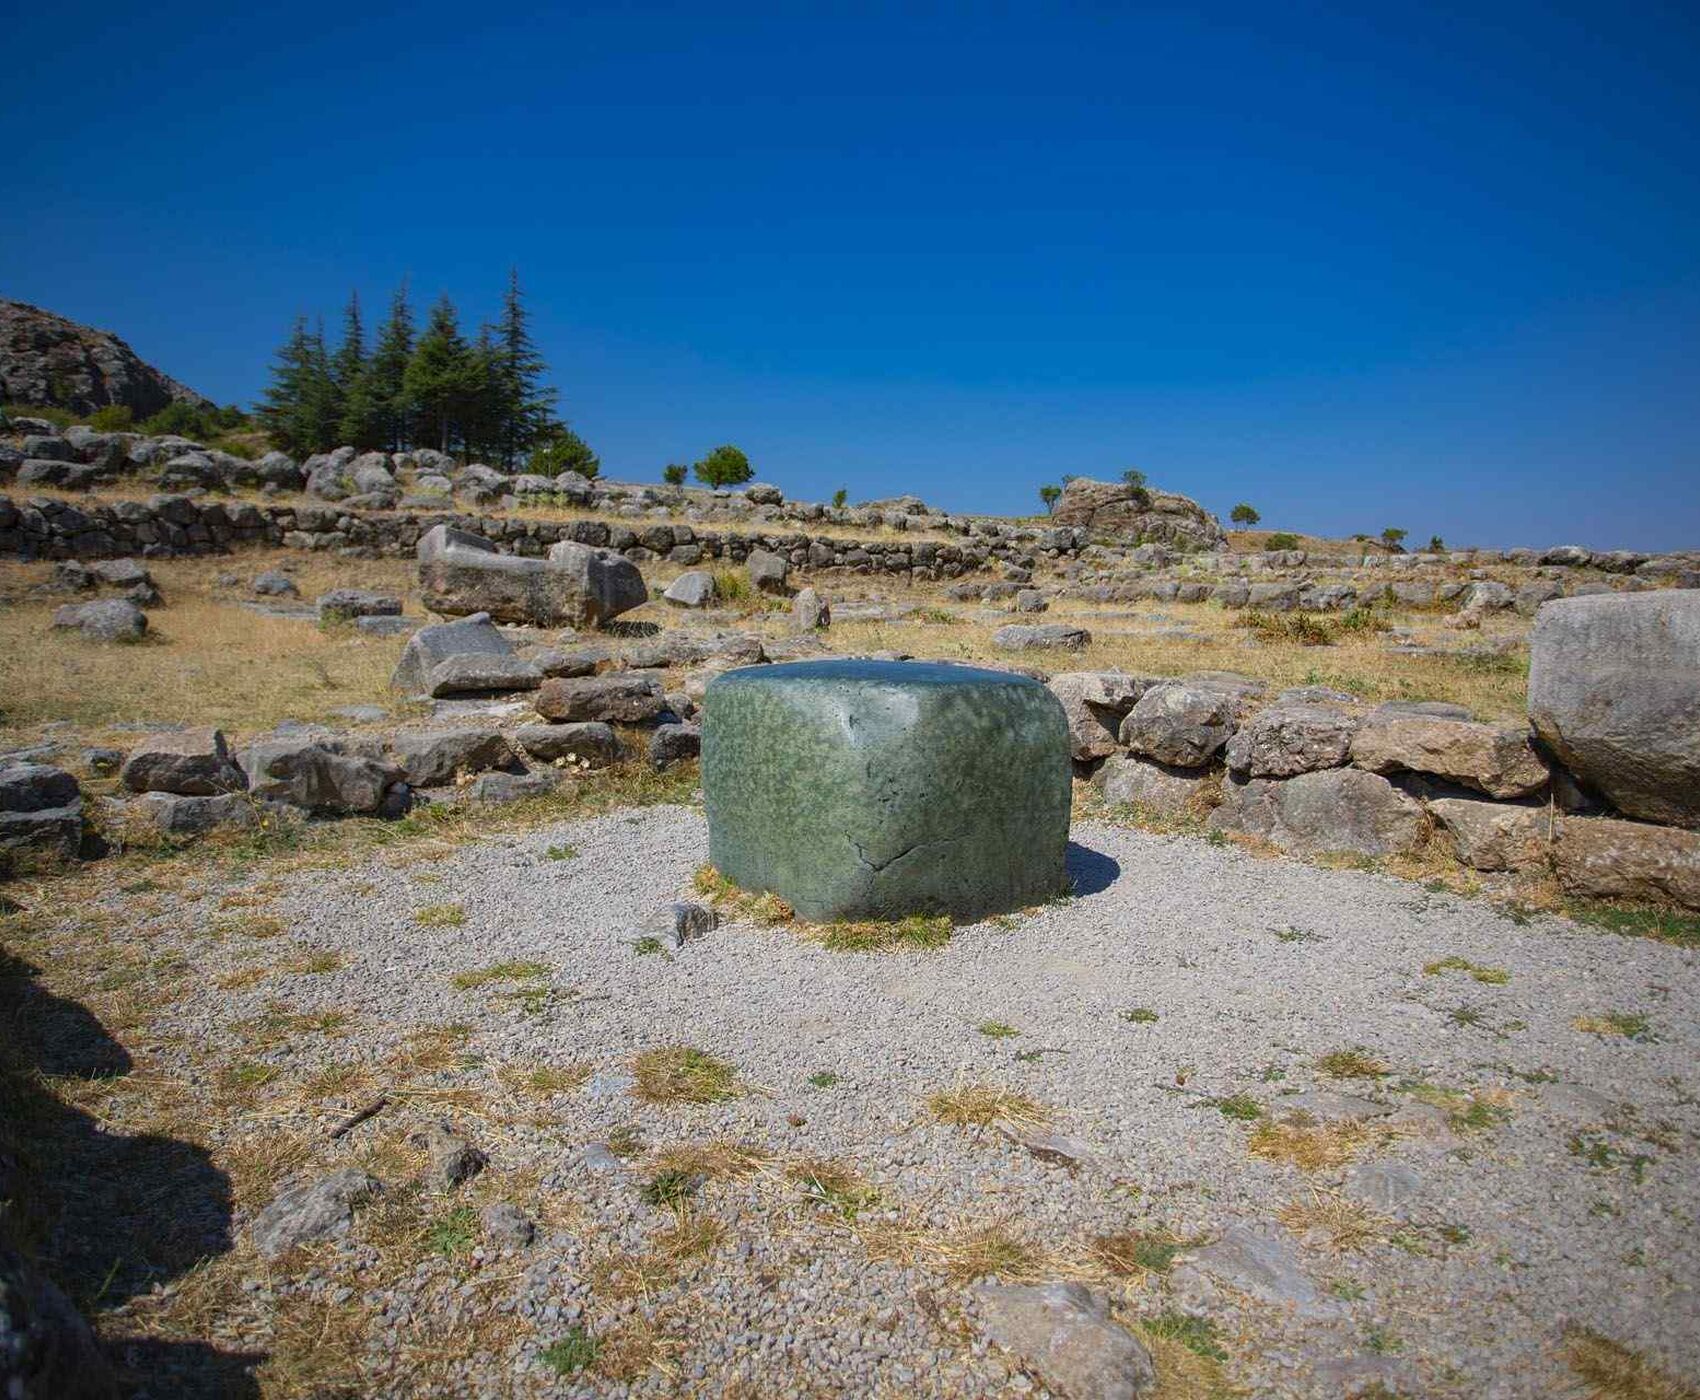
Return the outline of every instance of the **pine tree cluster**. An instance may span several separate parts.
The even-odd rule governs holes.
[[[400,451],[428,447],[465,458],[500,462],[510,470],[523,457],[550,474],[571,468],[594,476],[598,459],[556,415],[557,390],[542,383],[547,367],[532,338],[517,274],[512,272],[498,319],[468,340],[453,302],[445,295],[431,308],[422,332],[416,329],[405,283],[394,295],[387,318],[370,347],[357,294],[349,299],[339,344],[332,351],[322,330],[301,317],[278,352],[270,384],[256,412],[269,436],[281,449],[301,456],[350,444],[362,450]]]

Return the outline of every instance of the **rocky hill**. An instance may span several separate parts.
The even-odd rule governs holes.
[[[94,329],[26,303],[0,298],[0,402],[61,408],[81,415],[109,405],[128,405],[138,420],[154,415],[176,400],[200,407],[213,407],[211,401],[142,361],[126,343],[110,332]]]
[[[1223,543],[1226,537],[1218,520],[1189,497],[1121,482],[1103,482],[1084,477],[1070,478],[1051,516],[1057,525],[1086,528],[1094,538],[1134,544],[1161,544],[1187,549],[1215,549]]]

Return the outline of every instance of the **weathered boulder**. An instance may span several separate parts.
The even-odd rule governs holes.
[[[754,505],[780,505],[784,499],[782,491],[771,484],[759,482],[751,482],[742,489],[745,499]]]
[[[688,571],[673,581],[663,593],[664,600],[677,606],[696,609],[709,607],[717,598],[717,587],[713,575],[705,571]]]
[[[755,549],[750,552],[746,561],[746,570],[751,583],[758,591],[782,596],[787,591],[786,584],[790,568],[789,562],[782,556],[763,549]]]
[[[1163,681],[1147,689],[1122,723],[1119,735],[1121,744],[1130,751],[1176,767],[1200,767],[1207,764],[1220,752],[1239,724],[1248,699],[1244,690],[1197,680]]]
[[[347,1233],[353,1222],[355,1209],[382,1191],[382,1183],[365,1171],[350,1166],[312,1183],[294,1186],[280,1193],[255,1219],[249,1232],[258,1252],[266,1258],[275,1258],[302,1244]]]
[[[1135,544],[1152,542],[1175,545],[1189,550],[1217,548],[1226,538],[1219,521],[1194,501],[1178,494],[1116,482],[1110,483],[1077,476],[1067,483],[1051,517],[1055,525],[1083,527],[1094,537]]]
[[[250,791],[257,800],[281,802],[320,815],[370,814],[401,815],[408,806],[408,792],[401,768],[369,757],[343,753],[339,743],[310,735],[274,734],[258,739],[243,752],[241,765],[247,775]]]
[[[1567,816],[1560,821],[1554,863],[1560,885],[1569,893],[1595,898],[1623,898],[1700,909],[1700,832],[1639,822]]]
[[[653,720],[665,707],[665,696],[661,683],[655,678],[634,671],[597,676],[548,679],[542,683],[535,701],[537,712],[545,719],[562,722],[590,720],[630,724]]]
[[[256,801],[244,792],[230,792],[215,796],[188,796],[162,791],[148,791],[125,809],[125,824],[136,823],[145,829],[173,837],[200,836],[215,830],[246,830],[256,828],[267,822],[284,821],[292,810],[280,804]]]
[[[686,723],[667,723],[657,726],[649,738],[649,757],[652,767],[661,770],[677,762],[699,756],[701,747],[701,730],[699,725]]]
[[[1212,829],[1265,839],[1284,850],[1300,853],[1351,852],[1375,856],[1413,850],[1422,836],[1423,824],[1420,804],[1393,787],[1385,778],[1356,768],[1338,768],[1305,773],[1284,781],[1254,779],[1223,784],[1222,803],[1211,813],[1207,825]]]
[[[1151,678],[1125,675],[1119,672],[1064,672],[1051,677],[1048,687],[1062,705],[1069,724],[1072,759],[1087,762],[1114,754],[1118,747],[1118,732],[1123,720],[1153,682]]]
[[[1255,778],[1285,778],[1308,772],[1343,766],[1348,762],[1352,738],[1358,722],[1354,716],[1322,704],[1278,703],[1254,716],[1235,732],[1226,745],[1226,765],[1234,773]]]
[[[150,572],[142,562],[133,558],[119,558],[119,559],[91,561],[87,568],[101,583],[114,587],[129,588],[152,584],[153,580]]]
[[[275,571],[265,571],[255,577],[252,582],[252,591],[256,596],[267,597],[300,597],[299,587],[286,575]]]
[[[505,805],[547,795],[559,785],[559,775],[551,772],[512,773],[501,771],[491,771],[478,775],[465,789],[468,800],[486,805]]]
[[[482,612],[497,620],[547,626],[595,626],[648,601],[647,590],[635,565],[618,554],[569,541],[554,544],[545,559],[499,554],[489,540],[439,524],[422,536],[417,547],[423,601],[429,610],[452,615]]]
[[[1700,590],[1663,590],[1631,595],[1600,595],[1553,602],[1540,610],[1530,637],[1529,714],[1542,743],[1578,778],[1630,817],[1700,829]]]
[[[400,616],[403,602],[395,596],[357,588],[339,588],[320,596],[315,603],[320,620],[350,620],[361,617],[382,616]]]
[[[1547,857],[1551,819],[1546,809],[1456,798],[1432,798],[1426,808],[1450,841],[1458,861],[1482,871],[1522,870],[1544,863]]]
[[[49,764],[13,761],[0,764],[0,851],[33,850],[67,860],[77,855],[83,832],[83,804],[80,786],[74,776]]]
[[[507,739],[495,728],[461,727],[463,728],[403,730],[393,735],[389,747],[408,784],[414,788],[442,786],[451,783],[460,775],[521,766]]]
[[[146,635],[149,621],[142,610],[129,601],[120,599],[103,599],[79,604],[68,604],[55,610],[52,623],[54,630],[76,630],[89,639],[105,642],[138,642]]]
[[[795,633],[808,633],[829,628],[831,623],[831,610],[828,601],[812,587],[805,587],[798,592],[792,602],[790,630]]]
[[[1106,804],[1112,807],[1131,805],[1157,816],[1169,818],[1190,814],[1202,815],[1218,786],[1215,776],[1199,768],[1179,768],[1124,754],[1117,754],[1109,758],[1094,778]]]
[[[446,657],[431,668],[426,683],[426,693],[435,698],[535,690],[541,683],[544,675],[535,665],[516,656],[502,656],[474,653],[464,653]]]
[[[533,760],[548,763],[575,759],[581,766],[600,769],[618,760],[620,750],[617,737],[609,724],[595,721],[523,725],[510,736]]]
[[[150,735],[132,750],[121,772],[121,782],[133,793],[157,792],[204,797],[243,791],[247,786],[246,777],[231,756],[223,732],[210,725]]]
[[[458,656],[515,659],[514,649],[507,639],[491,622],[488,614],[476,614],[453,622],[424,627],[409,638],[391,678],[391,687],[410,693],[423,693],[428,690],[433,669],[448,658]]]
[[[1060,623],[1032,625],[1011,624],[997,629],[992,638],[993,644],[999,648],[1012,650],[1046,649],[1081,650],[1091,644],[1091,634],[1086,628]]]
[[[986,1283],[974,1290],[980,1331],[1038,1375],[1050,1392],[1067,1400],[1135,1400],[1156,1390],[1156,1368],[1145,1346],[1112,1318],[1106,1304],[1077,1282],[1052,1282],[1033,1286]]]
[[[1526,725],[1492,725],[1463,719],[1417,714],[1377,711],[1371,714],[1351,737],[1351,761],[1358,767],[1384,776],[1407,771],[1445,778],[1502,798],[1527,796],[1543,790],[1549,779],[1548,767],[1532,747]]]
[[[1023,588],[1016,593],[1014,601],[1015,611],[1026,614],[1038,614],[1048,610],[1049,604],[1043,593],[1037,589]]]

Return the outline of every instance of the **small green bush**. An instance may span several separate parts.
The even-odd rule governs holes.
[[[134,422],[133,410],[127,405],[105,405],[90,415],[88,421],[89,426],[99,431],[108,432],[119,432],[132,430]]]
[[[735,485],[750,481],[754,477],[753,469],[746,454],[734,445],[726,444],[714,449],[695,465],[694,470],[698,480],[713,488]]]
[[[1264,544],[1266,550],[1289,550],[1301,548],[1301,544],[1298,536],[1289,532],[1281,531],[1272,533],[1266,537]]]
[[[600,460],[584,440],[564,425],[555,436],[533,449],[527,465],[532,474],[553,478],[568,472],[573,472],[593,481],[600,473]]]

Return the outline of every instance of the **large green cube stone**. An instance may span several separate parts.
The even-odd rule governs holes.
[[[1046,687],[1021,675],[946,664],[834,660],[741,668],[712,680],[704,698],[702,770],[712,864],[742,889],[778,894],[806,920],[891,919],[922,912],[974,919],[1039,903],[1067,889],[1065,863],[1071,796],[1069,737],[1063,708]]]

